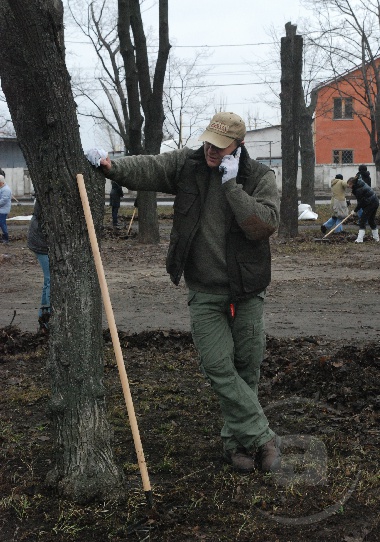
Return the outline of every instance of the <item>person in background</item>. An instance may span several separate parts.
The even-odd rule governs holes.
[[[12,194],[11,190],[7,184],[6,184],[4,176],[0,174],[0,228],[2,231],[2,243],[7,244],[9,243],[9,237],[8,230],[6,222],[7,217],[11,209],[11,204]]]
[[[223,112],[215,115],[199,139],[205,143],[196,150],[185,148],[153,156],[146,155],[130,156],[111,161],[109,157],[100,160],[100,164],[107,177],[132,190],[154,191],[175,194],[173,225],[167,257],[166,269],[177,286],[183,273],[188,290],[188,302],[193,340],[198,351],[202,370],[218,397],[224,420],[221,432],[225,460],[237,471],[252,472],[256,465],[264,472],[277,470],[281,463],[280,438],[271,430],[258,398],[260,367],[265,351],[263,308],[266,288],[270,282],[271,262],[269,238],[277,229],[279,222],[279,199],[274,172],[264,165],[250,158],[244,144],[246,129],[243,119],[234,113]]]
[[[327,230],[333,228],[348,216],[348,208],[347,203],[345,197],[345,191],[347,187],[347,181],[343,181],[343,177],[341,174],[337,174],[331,182],[331,186],[332,196],[331,201],[332,215],[321,227],[322,234],[326,234]],[[343,231],[343,226],[339,225],[334,232],[339,233]]]
[[[361,243],[363,242],[366,229],[366,224],[368,223],[372,231],[372,236],[375,242],[379,242],[379,236],[378,229],[375,218],[377,210],[379,206],[379,201],[378,197],[372,188],[366,183],[362,179],[359,173],[354,177],[349,178],[347,182],[348,187],[351,188],[353,194],[357,201],[357,204],[354,210],[356,214],[360,208],[363,212],[359,220],[359,230],[357,238],[354,242]]]
[[[360,175],[362,179],[365,183],[371,187],[371,178],[370,173],[367,169],[367,166],[363,164],[361,165],[359,165],[357,176]]]
[[[119,184],[112,180],[112,185],[110,193],[110,204],[112,211],[112,221],[114,227],[118,226],[118,212],[120,207],[120,203],[121,199],[124,195],[122,188]]]
[[[34,252],[43,272],[43,281],[41,301],[40,307],[38,313],[39,330],[43,333],[47,333],[49,329],[48,326],[51,312],[50,301],[50,268],[48,250],[47,238],[44,232],[41,217],[41,206],[36,198],[34,206],[33,214],[28,232],[27,245],[30,250]]]
[[[365,183],[371,187],[371,179],[370,174],[367,169],[367,166],[363,164],[360,164],[356,176],[360,177]],[[362,209],[358,209],[357,216],[358,214],[359,220],[362,215],[363,211]],[[359,221],[357,224],[359,225]]]

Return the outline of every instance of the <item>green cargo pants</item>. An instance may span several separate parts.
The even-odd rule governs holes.
[[[225,422],[221,434],[225,450],[232,450],[242,446],[247,449],[257,448],[271,439],[275,435],[269,427],[268,421],[258,400],[258,386],[260,374],[260,368],[265,348],[265,338],[263,316],[264,296],[256,296],[250,299],[240,301],[235,304],[235,316],[232,317],[230,309],[230,298],[226,295],[206,294],[190,290],[188,296],[193,340],[200,357],[201,368],[218,397]]]

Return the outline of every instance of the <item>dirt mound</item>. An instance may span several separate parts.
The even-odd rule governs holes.
[[[380,409],[380,396],[378,384],[380,376],[380,341],[373,342],[361,347],[354,344],[349,344],[333,349],[320,338],[299,338],[292,340],[280,340],[273,338],[268,339],[268,355],[262,366],[262,374],[270,383],[272,393],[286,391],[324,401],[338,409],[343,408],[349,409],[353,412],[360,412],[364,409],[368,412],[373,411],[377,413]]]
[[[21,331],[19,327],[10,325],[4,328],[0,329],[0,362],[5,362],[9,359],[13,358],[16,355],[28,353],[29,357],[43,348],[46,348],[47,344],[47,336],[44,334],[35,334]]]
[[[378,518],[379,500],[380,419],[378,385],[380,374],[380,342],[374,341],[360,346],[353,342],[339,343],[312,336],[280,339],[269,337],[260,386],[261,403],[272,427],[283,439],[283,458],[290,463],[284,476],[268,476],[256,471],[251,477],[235,473],[221,461],[220,427],[222,423],[218,402],[199,370],[198,359],[189,334],[174,330],[119,334],[127,369],[152,485],[155,506],[153,512],[147,512],[109,332],[104,330],[105,352],[105,381],[110,422],[114,430],[114,449],[117,462],[122,465],[127,482],[125,503],[110,502],[81,505],[64,501],[45,486],[45,477],[54,457],[54,439],[46,412],[49,390],[47,370],[47,338],[9,326],[0,330],[0,379],[2,390],[0,398],[0,450],[2,459],[0,473],[0,539],[5,542],[18,541],[74,542],[137,541],[171,542],[175,540],[212,542],[251,541],[301,542],[354,541],[377,542],[380,538]]]
[[[187,333],[173,330],[163,331],[159,330],[157,331],[148,331],[139,333],[135,333],[130,335],[124,332],[118,332],[119,339],[121,344],[124,348],[150,349],[171,350],[181,350],[189,347],[192,343],[191,332]],[[109,329],[108,329],[103,332],[104,341],[111,342],[111,335]]]

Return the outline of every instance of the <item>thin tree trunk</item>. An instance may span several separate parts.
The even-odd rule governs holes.
[[[300,103],[300,143],[301,165],[302,178],[301,179],[301,202],[309,205],[315,210],[315,155],[312,126],[316,102],[316,92],[312,93],[310,106],[306,106],[304,95],[302,91]]]
[[[161,136],[160,141],[154,152],[146,146],[146,142],[150,135],[149,125],[150,121],[146,111],[143,107],[145,117],[145,146],[142,146],[142,127],[144,119],[141,113],[140,102],[144,101],[146,93],[151,96],[151,88],[148,57],[145,36],[141,17],[139,0],[118,0],[118,29],[120,44],[120,51],[123,58],[126,77],[130,123],[129,129],[130,137],[129,154],[141,154],[145,153],[154,154],[159,154],[162,137],[162,126],[164,118],[161,119]],[[140,243],[155,244],[159,243],[159,230],[157,212],[156,192],[138,191],[139,217],[139,234],[138,239]],[[134,42],[132,44],[131,33],[133,32]],[[162,94],[161,96],[161,109],[162,107]]]
[[[42,207],[48,238],[51,279],[52,318],[48,369],[51,377],[52,392],[50,410],[56,443],[56,463],[47,478],[63,495],[83,503],[96,497],[103,499],[119,494],[122,486],[122,477],[115,463],[110,441],[111,431],[107,421],[104,396],[101,307],[101,298],[76,181],[76,173],[83,173],[87,181],[87,187],[96,227],[99,233],[104,209],[104,177],[100,174],[95,174],[84,156],[80,140],[75,104],[70,87],[70,79],[65,65],[63,38],[63,7],[59,0],[0,0],[0,72],[3,90],[6,97],[19,142],[25,157],[37,195]]]
[[[376,145],[373,149],[373,158],[376,168],[376,174],[375,178],[372,182],[372,186],[375,188],[380,187],[380,90],[379,88],[376,96],[375,107],[376,131]]]

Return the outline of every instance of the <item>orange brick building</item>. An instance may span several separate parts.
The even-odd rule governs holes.
[[[365,127],[370,131],[369,111],[363,99],[364,93],[364,84],[361,70],[357,69],[336,80],[332,80],[318,87],[318,93],[314,124],[315,150],[316,164],[348,164],[373,163],[373,159],[370,144],[370,138]],[[371,72],[370,66],[367,70],[367,79]]]

